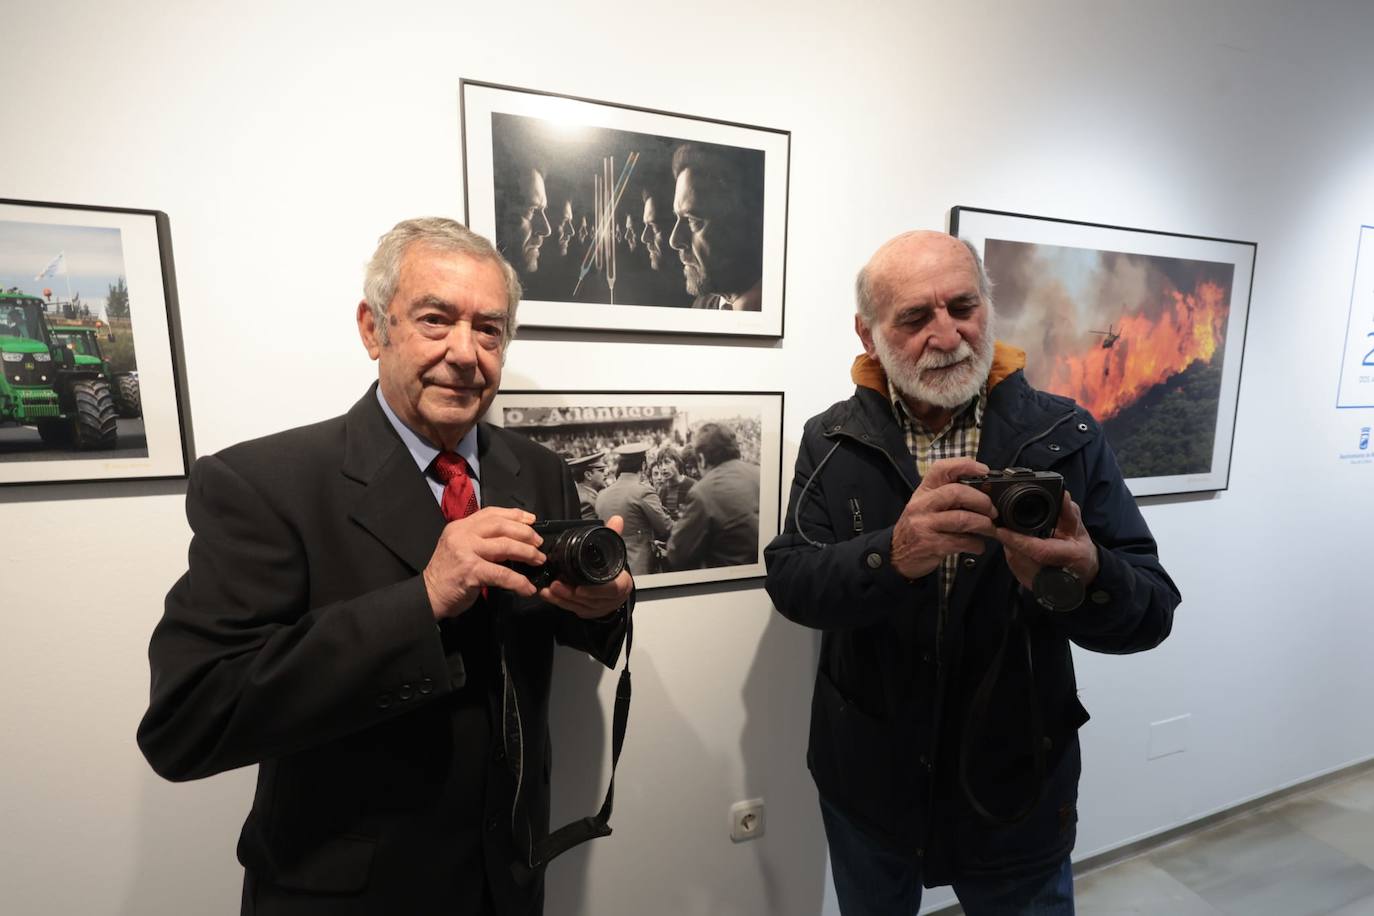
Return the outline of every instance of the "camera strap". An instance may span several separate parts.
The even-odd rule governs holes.
[[[618,682],[613,714],[611,774],[603,804],[595,816],[581,818],[561,827],[532,847],[529,866],[533,870],[540,869],[557,856],[582,843],[611,834],[610,820],[613,804],[615,770],[622,750],[626,733],[631,696],[631,679],[629,659],[632,646],[635,594],[633,589],[624,609],[626,633],[625,638],[625,663]]]
[[[1035,682],[1029,629],[1013,603],[1013,610],[1003,630],[999,645],[972,699],[963,729],[958,765],[958,778],[965,797],[976,813],[986,821],[1001,825],[1013,825],[1023,822],[1039,806],[1048,789],[1046,751],[1043,741],[1042,717]],[[999,814],[992,811],[981,801],[973,787],[969,769],[976,740],[986,729],[992,695],[1005,667],[1010,661],[1007,651],[1014,631],[1018,632],[1024,645],[1027,686],[1025,693],[1028,703],[1031,734],[1031,754],[1036,789],[1024,805],[1009,814]]]

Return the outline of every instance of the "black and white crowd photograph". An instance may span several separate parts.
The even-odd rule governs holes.
[[[732,395],[514,392],[499,395],[492,412],[494,422],[527,437],[564,457],[577,488],[583,520],[623,517],[628,564],[639,588],[744,577],[762,572],[761,548],[776,531],[778,511],[780,394]]]

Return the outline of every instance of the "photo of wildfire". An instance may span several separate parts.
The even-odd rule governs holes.
[[[994,283],[997,338],[1027,351],[1026,377],[1035,387],[1072,398],[1100,420],[1127,479],[1208,473],[1212,467],[1227,332],[1233,297],[1234,264],[986,238],[984,252],[987,270]]]

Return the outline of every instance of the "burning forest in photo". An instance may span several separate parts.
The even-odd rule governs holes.
[[[1227,324],[1231,307],[1234,265],[1225,263],[987,239],[985,251],[986,267],[995,285],[993,296],[997,311],[997,337],[1027,351],[1026,379],[1039,388],[1075,399],[1102,423],[1127,478],[1207,473],[1211,468]]]

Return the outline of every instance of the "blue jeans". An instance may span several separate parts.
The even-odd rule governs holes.
[[[822,798],[821,807],[829,849],[834,883],[843,916],[914,916],[919,908],[923,889],[918,860],[891,852],[868,838]],[[967,916],[1074,916],[1071,862],[1067,858],[1042,874],[1012,879],[974,879],[955,881],[952,887]]]

